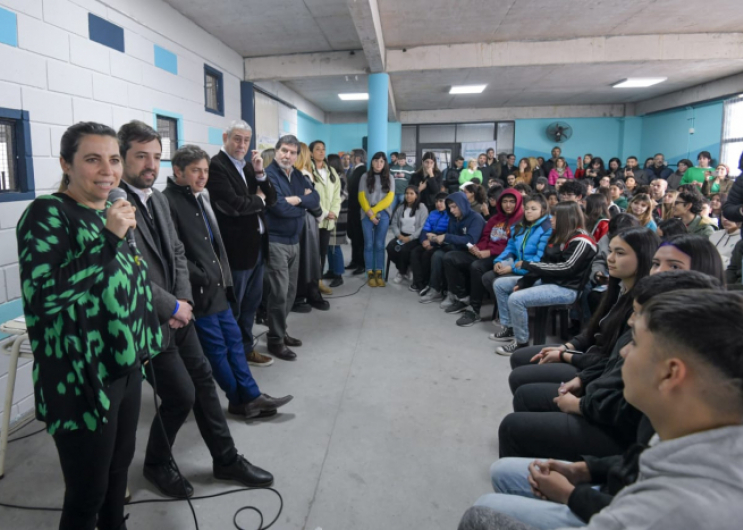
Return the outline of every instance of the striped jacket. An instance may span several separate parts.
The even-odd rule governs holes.
[[[545,251],[540,262],[523,262],[522,268],[529,272],[518,281],[519,288],[531,287],[537,280],[542,280],[542,284],[552,284],[571,289],[581,289],[588,277],[592,261],[597,252],[597,246],[593,239],[583,230],[579,230],[565,243],[559,246],[549,245]]]

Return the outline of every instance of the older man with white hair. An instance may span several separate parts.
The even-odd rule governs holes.
[[[268,254],[268,232],[265,217],[265,210],[276,203],[277,197],[276,191],[264,173],[263,162],[259,151],[253,150],[247,160],[252,136],[252,128],[245,121],[238,120],[232,122],[223,134],[223,146],[219,153],[211,159],[207,187],[225,246],[234,286],[234,298],[231,302],[233,313],[241,330],[245,351],[249,364],[256,366],[267,366],[273,363],[273,359],[256,351],[252,329],[263,292],[264,264]]]

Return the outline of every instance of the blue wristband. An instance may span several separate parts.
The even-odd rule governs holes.
[[[175,315],[178,311],[180,307],[180,303],[177,301],[176,300],[176,305],[174,310],[172,314],[173,315]]]

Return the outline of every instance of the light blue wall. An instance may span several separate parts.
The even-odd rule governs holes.
[[[298,119],[297,128],[299,140],[308,144],[313,141],[318,139],[325,142],[328,153],[346,152],[356,148],[362,147],[363,139],[368,133],[368,123],[330,124],[323,124],[298,110]],[[401,137],[402,125],[398,122],[390,122],[388,126],[388,147],[387,152],[399,151],[401,147]]]
[[[577,158],[586,153],[602,157],[606,162],[610,158],[620,153],[625,127],[623,118],[566,118],[561,120],[549,119],[532,119],[516,120],[515,127],[515,153],[517,158],[542,156],[546,159],[550,158],[552,148],[557,144],[562,150],[562,154],[574,171]],[[570,139],[560,144],[555,143],[547,137],[546,132],[547,126],[557,121],[568,123],[572,127],[573,133]]]
[[[709,151],[715,160],[719,160],[723,113],[723,101],[718,101],[709,103],[697,105],[682,109],[678,109],[642,117],[642,133],[641,154],[643,158],[662,152],[672,165],[682,158],[688,158],[694,162],[699,151],[705,150]],[[692,124],[695,130],[694,134],[688,134]]]

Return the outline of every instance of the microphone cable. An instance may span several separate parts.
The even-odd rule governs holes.
[[[263,514],[256,506],[246,505],[238,509],[233,516],[233,525],[238,530],[250,530],[238,524],[238,517],[242,512],[251,511],[257,514],[260,520],[257,530],[266,530],[272,527],[278,520],[283,510],[283,498],[277,489],[269,487],[242,487],[208,495],[187,497],[183,499],[176,498],[156,499],[146,499],[128,502],[125,506],[133,506],[137,505],[181,502],[186,501],[190,509],[196,530],[200,530],[196,512],[191,500],[205,500],[252,490],[264,490],[274,492],[279,500],[279,508],[275,517],[265,526]],[[155,407],[155,413],[163,435],[167,439],[165,428],[159,410],[157,395],[156,377],[149,358],[145,358],[144,363],[145,368],[150,365],[149,373],[152,377],[153,395],[153,400]],[[12,509],[31,511],[62,512],[62,508],[24,505],[18,505],[0,502],[0,507]],[[176,472],[181,480],[185,480],[180,471],[173,455],[170,443],[168,443],[170,457]],[[47,428],[43,428],[29,434],[9,440],[9,443],[21,440],[43,432]],[[124,521],[128,518],[126,514]]]

